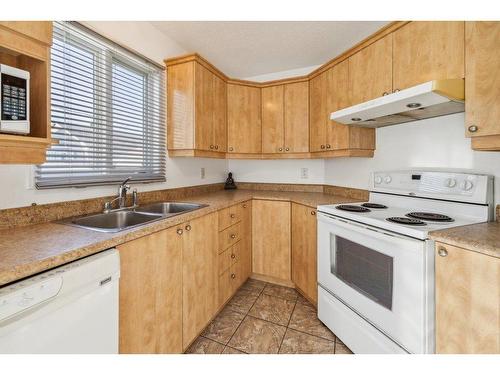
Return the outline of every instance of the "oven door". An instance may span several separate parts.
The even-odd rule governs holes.
[[[426,241],[414,239],[322,213],[318,214],[318,283],[342,302],[410,353],[425,353],[430,349],[428,344],[430,323],[428,318],[432,315],[429,304],[430,292],[428,255],[429,247]]]

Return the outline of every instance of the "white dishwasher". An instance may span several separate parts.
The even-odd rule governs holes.
[[[20,353],[31,354],[44,353],[59,354],[68,353],[79,354],[118,353],[118,336],[119,278],[120,272],[118,250],[110,249],[10,285],[0,289],[0,353]]]

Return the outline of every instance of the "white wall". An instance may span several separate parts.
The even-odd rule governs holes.
[[[270,73],[249,77],[243,78],[246,80],[260,82],[269,81],[287,78],[302,76],[308,74],[322,65],[315,65],[311,66],[282,71]]]
[[[474,172],[491,174],[495,176],[495,203],[500,205],[500,152],[471,151],[470,140],[464,136],[464,113],[457,114],[377,129],[377,144],[374,158],[353,158],[329,159],[325,161],[325,183],[335,185],[368,189],[369,185],[369,175],[371,171],[416,168],[436,168],[465,170]]]
[[[0,209],[25,206],[34,203],[38,204],[82,199],[115,194],[116,186],[42,190],[33,189],[33,167],[25,165],[0,165]],[[85,22],[85,25],[120,44],[132,49],[157,62],[162,64],[164,58],[171,57],[186,53],[182,48],[150,24],[146,22]],[[139,184],[135,187],[140,191],[146,191],[177,187],[221,182],[225,180],[227,168],[227,160],[205,159],[173,158],[175,159],[167,159],[167,179],[166,183]],[[206,179],[200,179],[200,167],[206,167]]]

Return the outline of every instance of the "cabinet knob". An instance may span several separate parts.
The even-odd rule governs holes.
[[[316,215],[316,211],[311,211],[311,215],[314,215],[312,216]]]
[[[218,150],[219,148],[219,146],[217,145],[215,145],[215,149]]]
[[[390,94],[387,92],[383,92],[383,96],[386,96]]]
[[[290,150],[287,146],[285,149],[285,151],[289,151]]]
[[[234,253],[232,254],[231,255],[231,259],[235,259],[236,257]]]
[[[396,93],[400,91],[400,89],[395,89],[394,88],[393,93]]]
[[[479,128],[475,125],[472,125],[468,127],[468,131],[472,133],[477,132]]]
[[[233,147],[229,147],[229,151],[233,151],[234,150]]]
[[[321,149],[325,149],[325,145],[321,145]]]
[[[438,256],[445,257],[448,255],[448,251],[443,247],[439,247],[438,249],[438,253],[440,255]]]
[[[189,224],[185,226],[185,230],[188,231],[190,231],[192,229],[190,225]]]
[[[178,231],[176,231],[178,235],[182,235],[183,231],[180,227],[179,229],[176,230]]]
[[[282,152],[283,150],[283,148],[281,146],[278,150],[280,151],[278,152]]]
[[[230,218],[235,218],[235,214],[230,214]]]
[[[210,145],[210,149],[214,149],[214,145]]]
[[[231,234],[230,237],[231,239],[235,239],[236,237],[236,235],[235,234]]]
[[[247,204],[243,204],[243,208],[247,208]]]
[[[329,145],[328,143],[326,146],[327,149],[330,149],[331,147],[330,143]]]
[[[234,280],[236,276],[233,272],[231,275],[232,280],[233,278]]]

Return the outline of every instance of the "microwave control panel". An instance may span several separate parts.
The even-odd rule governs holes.
[[[3,73],[1,75],[1,119],[5,121],[23,121],[27,120],[27,80],[22,78]]]

